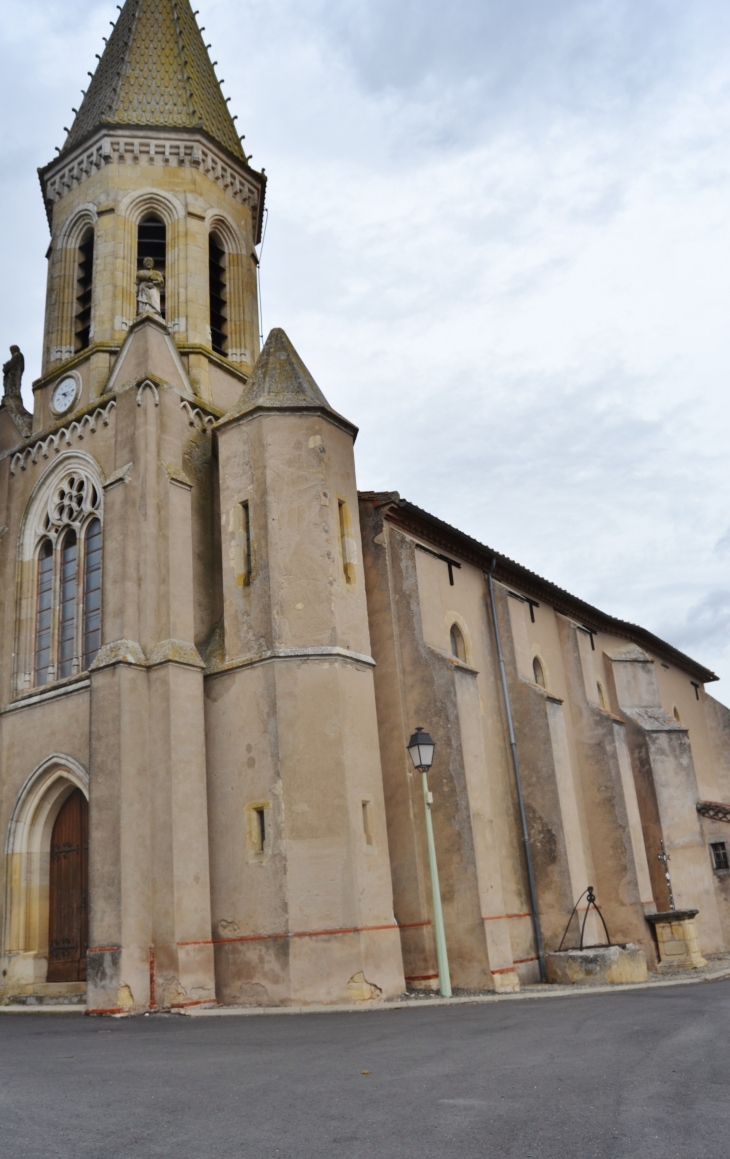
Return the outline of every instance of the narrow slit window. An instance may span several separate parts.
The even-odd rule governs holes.
[[[251,540],[250,509],[249,502],[247,501],[241,503],[241,521],[240,540],[241,562],[242,586],[247,586],[250,584],[252,575],[251,554]]]
[[[166,261],[167,243],[166,224],[151,214],[138,225],[137,268],[141,269],[145,258],[153,258],[154,268],[164,276],[166,272]],[[161,287],[161,316],[166,318],[166,284]]]
[[[364,840],[366,845],[373,845],[373,840],[370,813],[371,806],[369,801],[366,800],[362,802],[362,816]]]
[[[36,645],[35,662],[36,684],[42,686],[48,682],[51,654],[52,597],[53,593],[53,548],[50,540],[45,540],[41,547],[38,562],[38,579],[36,625]]]
[[[605,690],[601,682],[597,680],[597,691],[599,704],[603,710],[608,711],[609,707],[608,701]]]
[[[255,810],[257,849],[258,852],[263,852],[265,849],[266,837],[266,809],[262,807]]]
[[[84,606],[83,663],[84,669],[88,669],[97,655],[101,645],[101,562],[102,548],[101,525],[99,519],[94,518],[87,528],[85,540],[84,581]]]
[[[464,637],[462,632],[458,624],[454,623],[451,628],[450,633],[451,650],[453,655],[461,661],[466,661],[466,651]]]
[[[226,357],[228,346],[227,284],[226,253],[215,235],[211,234],[209,238],[209,289],[211,344],[214,351]]]
[[[72,675],[75,646],[77,569],[77,538],[75,532],[68,532],[64,538],[61,553],[61,572],[59,618],[59,677],[64,678]]]
[[[347,584],[353,584],[355,580],[355,546],[349,510],[347,503],[341,500],[338,503],[341,550],[344,578]]]
[[[76,289],[75,344],[77,352],[90,346],[92,307],[93,277],[94,245],[94,233],[91,229],[84,236],[79,248]]]
[[[722,841],[711,843],[710,847],[713,860],[713,866],[715,870],[725,870],[730,869],[730,861],[727,848],[726,843]]]
[[[543,666],[539,658],[536,656],[533,660],[533,670],[535,683],[543,688],[546,688],[546,681]]]

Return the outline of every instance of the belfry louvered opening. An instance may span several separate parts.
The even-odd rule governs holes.
[[[79,246],[76,283],[75,338],[75,348],[79,351],[85,349],[90,345],[92,317],[93,268],[94,254],[94,234],[93,229],[89,229],[84,235]]]
[[[215,233],[209,236],[209,283],[211,344],[214,352],[226,356],[228,347],[227,286],[227,255]]]
[[[149,214],[138,224],[137,269],[141,269],[145,258],[152,258],[155,270],[165,276],[166,272],[167,240],[167,231],[165,223],[155,215]],[[166,318],[166,285],[162,285],[160,297],[161,317]]]

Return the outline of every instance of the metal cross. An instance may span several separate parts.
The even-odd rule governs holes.
[[[668,869],[668,862],[672,858],[666,853],[663,838],[660,842],[661,848],[661,853],[656,857],[663,863],[669,896],[669,903],[670,911],[674,911],[676,907],[672,891],[670,875]]]

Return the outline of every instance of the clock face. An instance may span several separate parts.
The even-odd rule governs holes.
[[[52,406],[55,412],[59,414],[63,414],[71,407],[75,400],[77,392],[77,382],[75,378],[69,376],[60,381],[54,389],[52,397]]]

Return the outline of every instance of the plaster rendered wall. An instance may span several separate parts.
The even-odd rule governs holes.
[[[513,988],[515,968],[511,942],[511,925],[524,923],[525,906],[509,909],[514,898],[514,879],[508,859],[501,858],[501,843],[515,843],[511,814],[500,814],[503,769],[490,778],[487,770],[493,755],[492,727],[501,728],[501,719],[486,721],[496,702],[483,696],[482,660],[486,644],[483,576],[462,569],[449,586],[447,566],[417,548],[416,543],[380,520],[367,503],[363,503],[363,544],[376,671],[376,691],[391,850],[396,911],[401,928],[407,979],[415,986],[434,985],[436,972],[421,783],[405,750],[410,733],[419,722],[428,728],[437,743],[437,757],[428,781],[435,798],[432,810],[452,980],[455,986]],[[449,633],[452,623],[459,623],[466,642],[467,663],[461,663],[450,654]]]

